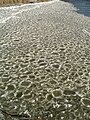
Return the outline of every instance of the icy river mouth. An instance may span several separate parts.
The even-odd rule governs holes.
[[[0,120],[22,120],[27,119],[22,114],[22,118],[19,118],[21,113],[26,114],[30,117],[26,120],[90,120],[90,18],[87,14],[77,12],[77,8],[73,4],[62,1],[52,1],[50,2],[30,4],[27,4],[19,6],[3,7],[0,8],[0,109],[7,111],[5,116],[1,110],[0,115]],[[10,114],[14,114],[19,116],[17,118],[13,117],[12,118]],[[7,113],[10,113],[9,116]]]

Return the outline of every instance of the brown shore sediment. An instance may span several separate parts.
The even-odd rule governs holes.
[[[32,3],[45,2],[49,1],[47,0],[0,0],[0,7],[3,7],[12,6],[25,4]]]

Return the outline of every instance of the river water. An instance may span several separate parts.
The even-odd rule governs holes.
[[[83,15],[90,17],[90,0],[63,0],[63,1],[71,3],[75,6],[74,7],[78,8],[77,9],[76,11],[81,14],[85,14]]]

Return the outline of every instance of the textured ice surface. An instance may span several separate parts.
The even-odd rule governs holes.
[[[83,29],[89,32],[90,18],[79,14],[75,12],[73,7],[71,4],[57,1],[50,4],[43,4],[39,7],[36,5],[35,9],[31,10],[31,6],[17,7],[13,10],[13,9],[9,12],[10,8],[5,8],[4,11],[9,13],[5,13],[7,15],[7,19],[10,15],[10,12],[17,15],[15,19],[9,19],[4,22],[0,24],[0,107],[10,113],[15,113],[15,114],[27,112],[29,113],[31,120],[36,120],[40,118],[43,120],[90,120],[90,36],[83,31]],[[3,7],[0,11],[0,16],[3,16]],[[7,120],[15,119],[9,116],[8,115]],[[16,13],[22,10],[24,12]],[[5,16],[0,18],[3,19]],[[1,114],[2,118],[4,116]]]

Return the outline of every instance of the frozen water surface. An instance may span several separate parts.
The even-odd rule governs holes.
[[[23,120],[27,118],[27,120],[90,120],[90,33],[90,17],[86,16],[82,14],[78,14],[72,4],[61,1],[52,1],[48,3],[38,3],[33,5],[30,4],[22,6],[17,6],[4,8],[0,8],[0,109],[6,111],[9,115],[0,112],[0,120]],[[28,113],[28,117],[24,116]],[[11,115],[15,115],[12,118]]]

